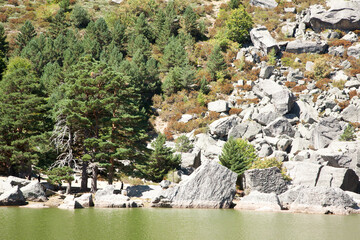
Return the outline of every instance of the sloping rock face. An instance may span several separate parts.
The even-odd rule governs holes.
[[[219,112],[219,113],[223,112],[227,112],[229,110],[228,103],[226,101],[222,100],[217,100],[219,101],[216,101],[208,103],[208,110],[210,111]]]
[[[360,106],[356,106],[352,104],[349,105],[349,106],[344,109],[341,113],[342,117],[345,121],[352,122],[360,122]]]
[[[255,28],[253,28],[250,32],[250,37],[252,42],[254,46],[261,49],[267,54],[273,49],[275,49],[276,52],[279,51],[279,47],[276,41],[271,35],[267,29],[266,27],[262,26],[261,27]]]
[[[344,127],[338,120],[333,117],[326,117],[317,124],[314,129],[311,140],[315,149],[319,149],[327,147],[332,141],[337,140],[342,133],[343,133]]]
[[[281,115],[283,115],[289,112],[293,106],[296,98],[295,97],[292,92],[291,92],[286,88],[282,86],[271,80],[260,80],[258,84],[253,88],[254,92],[261,97],[265,96],[270,98],[271,103],[275,106],[276,112],[280,114]]]
[[[43,202],[47,201],[46,194],[44,190],[44,187],[38,182],[31,182],[31,183],[25,186],[20,189],[22,192],[26,200],[31,201],[39,202]]]
[[[242,198],[240,202],[235,206],[235,209],[256,210],[259,211],[279,211],[281,210],[281,206],[278,197],[275,193],[263,193],[256,191],[252,191],[250,194]]]
[[[335,6],[329,10],[325,10],[322,6],[316,5],[310,7],[309,12],[309,23],[314,31],[319,32],[325,29],[337,29],[345,31],[351,31],[360,29],[360,16],[359,12],[360,10],[360,6],[359,2],[351,1],[347,1],[350,3],[346,6],[342,4],[338,5],[340,6]]]
[[[358,209],[356,202],[347,194],[342,190],[338,188],[320,187],[311,187],[309,188],[305,188],[300,191],[298,196],[294,202],[290,206],[290,211],[295,212],[311,213],[334,214],[347,214]]]
[[[285,118],[281,117],[281,118],[276,119],[267,125],[263,130],[266,136],[275,137],[282,135],[286,135],[290,137],[294,137],[295,133],[295,131],[289,121]]]
[[[23,194],[19,188],[19,186],[16,186],[11,189],[5,192],[1,195],[0,196],[0,206],[12,206],[25,205],[26,203],[25,199],[23,195]]]
[[[93,207],[94,205],[93,198],[91,193],[86,193],[81,196],[74,199],[74,200],[84,208],[87,207]]]
[[[288,161],[283,163],[285,168],[286,166],[287,172],[292,179],[292,185],[300,185],[310,187],[320,186],[325,187],[335,187],[340,188],[345,191],[352,191],[354,192],[358,189],[359,179],[355,172],[351,169],[330,167],[317,164],[313,163]]]
[[[25,186],[31,183],[31,181],[26,179],[16,177],[12,176],[9,176],[6,181],[8,183],[12,185],[10,186],[19,186],[20,188]]]
[[[258,7],[269,8],[273,8],[277,7],[278,3],[274,0],[251,0],[250,3],[252,5]]]
[[[235,116],[229,116],[231,117],[227,117],[219,119],[215,121],[209,125],[210,133],[214,136],[220,138],[224,138],[227,136],[230,129],[237,124],[241,122],[241,120],[239,117]]]
[[[188,178],[181,182],[178,186],[164,190],[159,198],[166,198],[159,203],[159,201],[153,206],[162,207],[167,206],[171,207],[190,208],[230,208],[235,192],[235,187],[237,178],[237,174],[223,166],[215,162],[211,162],[202,165],[191,174]],[[168,203],[167,205],[163,205],[164,201]]]
[[[273,192],[277,194],[280,194],[284,192],[288,189],[287,181],[284,180],[279,169],[276,167],[271,167],[273,168],[261,169],[254,169],[245,171],[245,182],[244,187],[245,189],[249,189],[252,191],[256,191],[264,193],[269,193]]]
[[[229,130],[228,137],[232,137],[236,139],[237,138],[241,138],[246,139],[250,141],[254,139],[257,134],[261,132],[261,125],[254,121],[245,121],[239,124],[238,124]]]
[[[328,45],[324,42],[302,41],[304,40],[294,40],[296,41],[289,42],[286,47],[286,52],[295,53],[299,54],[302,53],[324,53],[327,51],[328,47]]]

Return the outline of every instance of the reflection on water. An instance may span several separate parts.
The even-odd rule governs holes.
[[[0,212],[0,239],[5,240],[27,239],[31,240],[52,239],[96,239],[153,240],[172,239],[177,240],[184,239],[188,240],[193,239],[197,240],[206,239],[236,240],[245,239],[287,239],[309,239],[313,240],[320,239],[360,239],[360,215],[340,216],[279,213],[268,213],[248,211],[224,210],[182,209],[87,209],[71,210],[49,209],[27,209],[12,207],[1,207]]]

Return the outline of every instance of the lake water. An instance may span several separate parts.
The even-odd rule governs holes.
[[[267,239],[285,240],[297,239],[314,240],[319,239],[323,240],[340,239],[360,239],[360,215],[341,216],[258,212],[248,211],[226,210],[180,209],[95,209],[63,210],[54,208],[50,209],[31,209],[12,207],[0,207],[0,240],[40,240],[44,239],[49,240],[59,239],[63,240],[78,239],[106,239],[135,240],[178,240],[182,239],[191,240],[213,239],[228,240],[254,239],[258,240]]]

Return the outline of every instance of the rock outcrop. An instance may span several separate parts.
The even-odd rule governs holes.
[[[242,209],[247,210],[268,211],[279,211],[281,210],[281,206],[278,197],[275,193],[263,193],[256,191],[252,191],[250,194],[244,197],[239,201],[235,207],[235,209],[241,210]]]
[[[257,7],[270,8],[274,8],[278,6],[278,3],[274,0],[251,0],[250,3],[252,5]]]
[[[20,186],[15,186],[1,195],[0,196],[0,206],[14,206],[25,205],[26,203],[26,201],[19,187]]]
[[[211,162],[202,165],[197,169],[186,179],[180,182],[180,184],[172,188],[163,191],[153,202],[155,207],[168,207],[191,208],[230,208],[235,192],[235,187],[237,178],[237,174],[223,166],[215,162]]]
[[[133,201],[131,201],[129,197],[119,194],[114,194],[114,186],[110,185],[109,185],[104,188],[104,189],[96,191],[94,203],[95,207],[104,208],[121,208],[140,207],[143,205]]]
[[[31,183],[25,186],[20,189],[23,194],[23,195],[27,201],[43,202],[47,201],[46,194],[43,186],[38,182],[31,182]]]
[[[283,176],[282,176],[280,171],[276,166],[271,168],[263,169],[254,169],[245,171],[245,180],[244,189],[248,189],[252,191],[257,191],[263,193],[273,193],[280,194],[288,190],[288,182],[284,180]]]
[[[276,52],[279,51],[279,47],[276,41],[270,34],[266,27],[262,26],[261,27],[255,28],[253,28],[250,32],[250,37],[252,42],[254,46],[263,50],[265,54],[268,54],[273,48]]]
[[[238,116],[231,116],[229,117],[221,118],[215,121],[209,125],[209,129],[211,134],[216,137],[219,138],[226,138],[226,137],[228,134],[230,129],[242,121],[241,120]]]
[[[344,128],[344,124],[341,124],[339,120],[338,120],[333,117],[328,117],[323,119],[317,124],[316,124],[312,135],[312,139],[313,147],[316,149],[324,148],[328,146],[331,142],[338,139],[339,137],[343,132]]]
[[[296,40],[288,43],[286,47],[286,52],[293,53],[298,53],[296,54],[305,53],[324,53],[327,51],[328,47],[327,43],[325,42],[303,41],[305,40]]]

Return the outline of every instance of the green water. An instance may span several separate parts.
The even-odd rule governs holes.
[[[0,212],[0,240],[21,240],[62,239],[66,240],[75,239],[127,239],[145,240],[150,239],[158,240],[167,239],[173,240],[184,239],[189,240],[216,239],[227,240],[254,239],[258,240],[265,239],[302,239],[311,240],[322,239],[326,240],[337,239],[360,239],[360,215],[340,216],[298,214],[282,213],[268,213],[247,211],[225,210],[177,209],[87,209],[71,210],[49,209],[28,209],[12,207],[1,207]]]

